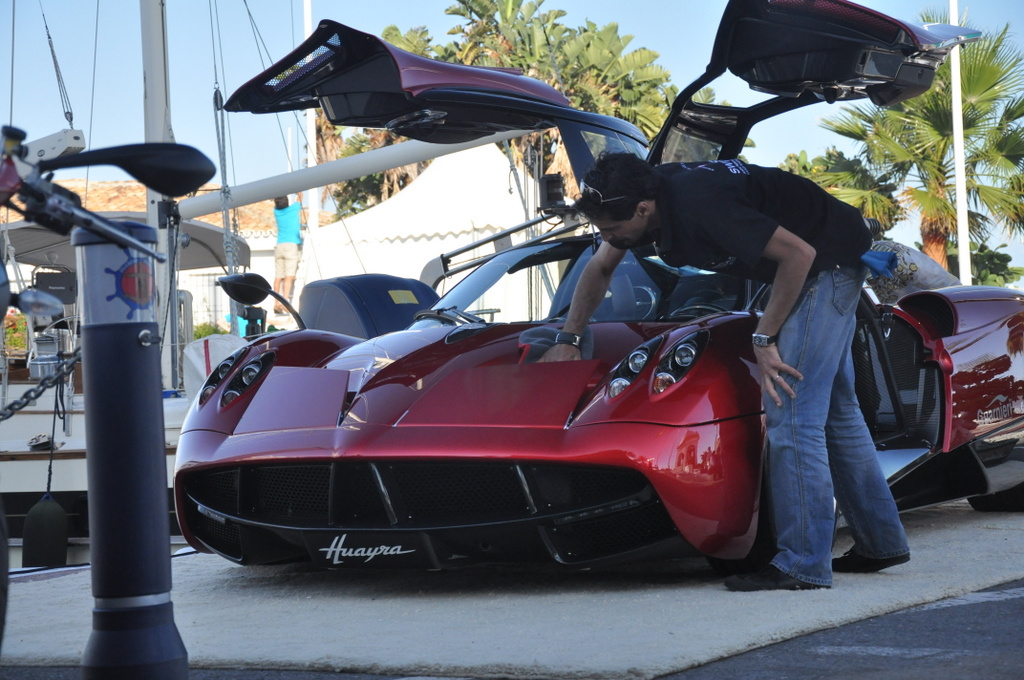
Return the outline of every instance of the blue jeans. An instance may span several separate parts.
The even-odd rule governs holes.
[[[793,400],[780,390],[782,407],[765,398],[766,427],[769,445],[767,465],[779,551],[771,564],[793,578],[825,587],[832,584],[831,555],[835,521],[834,498],[852,530],[857,553],[868,558],[889,558],[910,552],[891,492],[877,462],[876,451],[856,398],[851,347],[856,325],[856,308],[867,270],[843,267],[824,271],[807,281],[800,298],[779,333],[778,348],[783,361],[797,369],[805,377],[801,382],[787,377],[797,396]]]

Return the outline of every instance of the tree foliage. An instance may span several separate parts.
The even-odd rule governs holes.
[[[897,198],[899,186],[887,169],[873,167],[859,158],[849,158],[832,146],[821,156],[810,159],[805,151],[789,155],[780,167],[790,172],[809,178],[834,196],[859,209],[865,217],[877,219],[886,231],[905,217],[905,210]]]
[[[867,106],[848,108],[823,123],[823,127],[862,144],[858,157],[869,175],[876,175],[886,185],[894,183],[904,188],[896,195],[901,211],[918,214],[924,251],[945,266],[947,242],[955,239],[956,231],[951,68],[948,61],[937,71],[933,87],[922,95],[889,108]],[[972,239],[980,242],[996,231],[1024,234],[1024,216],[1021,174],[1024,170],[1024,57],[1009,39],[1009,26],[963,48],[961,72],[969,222]],[[922,20],[944,22],[945,16],[924,14]],[[871,187],[860,187],[870,194]]]
[[[972,279],[975,285],[1004,286],[1017,281],[1024,277],[1024,267],[1010,267],[1012,257],[1009,253],[998,252],[1007,245],[1002,244],[993,249],[989,248],[987,244],[980,244],[972,242],[970,246]],[[950,243],[947,251],[950,267],[955,272],[958,268],[959,249]]]

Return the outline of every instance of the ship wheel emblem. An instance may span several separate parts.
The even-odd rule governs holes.
[[[122,300],[129,308],[127,318],[131,319],[137,310],[146,309],[152,305],[155,297],[154,275],[151,267],[147,260],[142,258],[133,258],[126,249],[127,261],[117,270],[106,268],[104,272],[114,275],[115,293],[106,297],[108,302],[116,298]]]

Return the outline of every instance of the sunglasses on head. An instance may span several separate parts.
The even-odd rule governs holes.
[[[580,181],[579,188],[582,196],[588,201],[595,204],[596,206],[600,206],[611,203],[627,199],[625,195],[605,199],[600,191],[590,186],[584,181]]]

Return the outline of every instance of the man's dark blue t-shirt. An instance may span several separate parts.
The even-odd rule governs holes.
[[[691,265],[702,269],[730,273],[766,282],[774,280],[776,262],[761,257],[777,226],[782,226],[812,245],[817,251],[811,274],[839,265],[860,266],[860,256],[870,248],[871,236],[858,210],[832,196],[809,180],[779,169],[748,165],[738,160],[693,163],[671,163],[658,166],[659,188],[656,203],[662,226],[656,237],[657,250],[662,259],[671,266]]]

